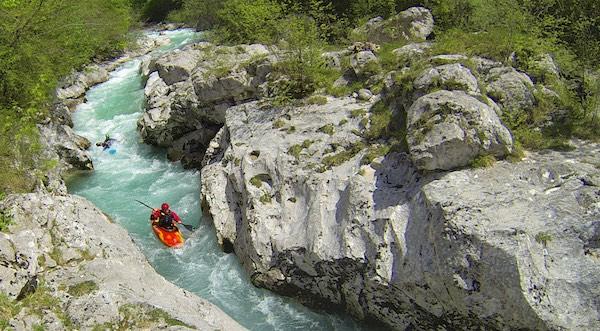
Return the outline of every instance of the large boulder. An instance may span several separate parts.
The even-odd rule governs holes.
[[[83,71],[74,73],[65,80],[63,87],[56,90],[56,97],[61,100],[66,99],[77,99],[82,98],[85,92],[91,87],[97,84],[108,80],[109,75],[105,67],[97,65],[88,65]]]
[[[187,80],[191,75],[192,70],[196,67],[196,60],[200,57],[199,50],[192,49],[184,51],[175,51],[164,56],[156,60],[154,64],[155,68],[158,72],[161,79],[168,85],[172,85],[179,82]]]
[[[444,89],[449,91],[456,90],[461,90],[471,95],[476,96],[480,94],[480,91],[477,78],[473,75],[469,69],[459,63],[454,63],[433,67],[425,70],[415,80],[413,84],[415,90],[414,93],[413,99],[415,99],[429,93],[432,89]]]
[[[75,133],[72,128],[66,125],[61,125],[50,124],[46,125],[38,125],[42,139],[40,140],[45,147],[43,152],[48,153],[54,152],[62,162],[67,169],[86,170],[93,170],[93,164],[90,155],[86,150],[90,147],[91,143],[88,139]]]
[[[423,41],[433,32],[434,22],[432,14],[428,9],[421,7],[413,7],[401,12],[395,16],[385,20],[372,21],[363,27],[357,29],[357,33],[365,33],[368,41],[376,43],[382,43],[396,41]]]
[[[485,77],[487,84],[487,95],[499,104],[505,110],[509,112],[523,110],[528,111],[532,109],[535,104],[535,98],[533,93],[534,85],[530,77],[524,73],[518,71],[513,68],[507,67],[492,68]]]
[[[407,111],[407,139],[411,157],[419,169],[426,170],[448,170],[468,165],[479,155],[492,155],[498,158],[503,158],[512,151],[512,137],[508,129],[504,127],[493,108],[486,104],[462,91],[452,91],[441,90],[426,95],[416,100]]]
[[[415,58],[419,58],[425,55],[428,50],[434,45],[429,42],[422,42],[418,43],[411,43],[403,46],[392,51],[401,64],[405,64],[410,63],[411,60]]]
[[[9,298],[21,302],[20,311],[3,312],[8,327],[17,330],[30,330],[40,326],[48,330],[81,329],[115,329],[119,327],[157,329],[178,325],[178,330],[198,329],[203,330],[242,330],[243,328],[219,309],[206,301],[170,283],[156,273],[123,228],[115,224],[105,215],[84,198],[66,195],[60,196],[45,194],[9,195],[0,205],[3,217],[12,219],[8,233],[0,233],[0,291]],[[43,300],[23,300],[32,295]]]
[[[599,227],[600,207],[598,157],[599,145],[581,146],[576,152],[532,154],[522,163],[499,162],[491,169],[468,169],[447,173],[423,173],[418,171],[409,155],[393,152],[370,163],[361,161],[366,152],[360,145],[361,109],[373,105],[356,103],[350,99],[329,100],[326,105],[284,109],[258,108],[257,102],[229,108],[223,128],[209,146],[202,171],[202,193],[204,210],[214,223],[219,241],[226,250],[235,252],[255,284],[318,305],[345,309],[358,318],[375,319],[395,330],[422,329],[510,330],[514,329],[557,330],[564,329],[593,330],[600,328],[598,296],[600,292]],[[440,91],[418,102],[438,110],[443,99],[448,105],[446,111],[430,112],[426,106],[413,108],[412,122],[434,117],[460,127],[463,136],[476,140],[472,148],[478,150],[509,149],[510,135],[498,123],[494,111],[462,91]],[[464,116],[467,126],[460,126]]]
[[[364,51],[360,51],[356,53],[351,55],[350,60],[351,67],[357,77],[361,77],[373,75],[373,68],[379,66],[379,60],[373,52],[369,50]]]
[[[263,92],[263,85],[272,68],[272,63],[276,59],[265,45],[241,45],[233,47],[215,46],[204,41],[187,47],[175,53],[170,53],[155,59],[145,59],[142,63],[141,70],[147,77],[145,89],[146,111],[138,122],[138,130],[146,143],[170,148],[169,153],[171,159],[181,159],[183,164],[189,167],[198,165],[207,143],[198,144],[198,139],[187,139],[193,136],[205,136],[204,129],[222,125],[225,118],[225,110],[231,106],[259,97]],[[216,130],[209,130],[213,136]]]

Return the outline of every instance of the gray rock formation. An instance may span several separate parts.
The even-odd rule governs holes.
[[[86,67],[80,72],[75,72],[68,77],[62,82],[62,86],[56,90],[56,98],[73,110],[77,104],[83,102],[83,96],[87,90],[97,84],[107,81],[109,77],[108,73],[123,63],[133,58],[147,53],[156,48],[169,42],[169,39],[164,37],[153,37],[146,36],[138,40],[138,47],[127,52],[117,59],[105,62],[101,64],[93,64]]]
[[[482,155],[492,155],[498,158],[503,158],[512,151],[512,136],[508,129],[504,127],[493,108],[462,91],[452,91],[441,90],[426,95],[416,100],[407,111],[408,134],[407,139],[411,157],[417,167],[423,170],[448,170],[468,165],[475,157]]]
[[[501,105],[504,110],[509,111],[519,111],[523,110],[527,111],[532,109],[535,103],[535,98],[533,94],[534,85],[530,78],[526,74],[519,72],[512,68],[506,67],[498,67],[490,70],[485,78],[488,84],[487,89],[487,94],[495,101]]]
[[[399,48],[394,50],[393,53],[399,60],[400,64],[405,64],[415,57],[418,58],[422,57],[432,46],[433,44],[429,42],[422,42],[420,43],[413,43],[405,45]]]
[[[599,328],[600,261],[599,257],[600,177],[599,145],[582,145],[576,152],[533,154],[520,163],[499,162],[491,169],[469,169],[448,173],[420,174],[407,154],[392,153],[367,165],[361,165],[364,153],[361,138],[353,134],[361,128],[359,110],[370,105],[358,104],[350,99],[330,100],[328,104],[309,108],[259,109],[255,102],[228,109],[225,125],[209,146],[202,171],[202,192],[205,211],[212,217],[220,244],[233,248],[255,284],[323,306],[343,308],[359,318],[373,317],[394,329],[477,329],[594,330]],[[465,119],[488,123],[495,127],[494,111],[464,92],[440,91],[439,95],[465,101]],[[502,128],[490,129],[484,140],[491,144],[503,134]],[[471,116],[466,109],[475,107]],[[418,119],[415,105],[413,119]]]
[[[433,31],[434,21],[430,11],[422,7],[412,7],[387,20],[371,20],[364,26],[356,29],[356,33],[361,34],[366,34],[367,40],[376,43],[390,42],[402,40],[411,41],[424,41]]]
[[[170,148],[169,156],[172,161],[182,160],[184,166],[193,167],[200,165],[203,153],[214,134],[223,123],[226,109],[235,104],[256,98],[263,93],[263,85],[267,75],[271,70],[271,63],[276,59],[264,45],[242,45],[234,47],[217,46],[204,42],[187,47],[180,51],[167,54],[157,59],[144,61],[140,70],[148,75],[145,91],[146,111],[138,123],[138,128],[145,142],[151,144]],[[205,133],[212,132],[211,136]]]
[[[371,76],[373,71],[372,66],[379,66],[379,60],[372,51],[360,51],[351,55],[350,60],[351,67],[357,77]]]
[[[452,90],[461,90],[471,95],[476,96],[480,94],[480,91],[477,78],[472,74],[470,70],[459,63],[454,63],[433,67],[422,72],[420,76],[416,78],[413,85],[415,90],[415,92],[412,99],[417,98],[426,94],[433,89],[439,88],[451,91]]]
[[[0,233],[0,291],[10,298],[9,304],[16,306],[19,300],[22,308],[7,315],[9,327],[16,330],[32,330],[36,324],[48,330],[63,330],[68,327],[82,330],[123,328],[172,329],[177,325],[177,330],[199,329],[204,330],[239,330],[243,328],[213,305],[175,286],[156,273],[122,227],[115,224],[87,200],[74,196],[59,196],[40,193],[38,194],[10,195],[0,203],[3,219],[10,218],[9,233]]]

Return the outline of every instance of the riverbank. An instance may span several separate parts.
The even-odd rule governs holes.
[[[46,174],[41,174],[36,193],[7,195],[1,202],[3,232],[0,237],[0,289],[2,301],[1,326],[19,330],[30,330],[41,327],[48,330],[108,328],[168,328],[212,330],[244,330],[241,326],[215,306],[191,293],[181,289],[166,280],[155,271],[124,229],[84,198],[68,194],[63,175],[74,169],[89,171],[93,168],[89,141],[73,131],[69,105],[71,100],[81,99],[81,94],[64,94],[59,89],[60,102],[48,120],[39,126],[44,138],[45,154],[56,163]],[[77,82],[85,82],[85,87],[76,83],[77,88],[68,87],[62,91],[86,90],[93,85],[108,79],[108,72],[132,57],[133,53],[127,57],[77,76]],[[144,53],[162,43],[151,43]]]

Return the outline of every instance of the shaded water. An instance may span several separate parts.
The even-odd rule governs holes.
[[[94,143],[103,140],[106,133],[117,140],[114,155],[94,146],[91,152],[95,168],[92,173],[72,178],[68,184],[70,193],[84,196],[128,230],[131,236],[157,271],[170,281],[214,303],[247,328],[254,330],[357,330],[363,328],[347,317],[313,311],[291,300],[253,286],[234,255],[222,253],[217,244],[213,226],[201,220],[200,201],[200,180],[198,171],[184,170],[179,163],[171,163],[166,159],[164,150],[142,144],[136,129],[136,123],[143,111],[143,88],[141,78],[138,72],[140,60],[131,60],[112,73],[110,80],[93,88],[86,94],[87,102],[79,106],[73,117],[75,131]],[[149,226],[149,209],[137,203],[135,198],[157,207],[165,200],[183,219],[185,223],[200,227],[193,234],[182,228],[187,240],[182,250],[167,249],[156,239]],[[173,42],[157,52],[176,48],[189,42],[199,35],[187,30],[166,32]]]

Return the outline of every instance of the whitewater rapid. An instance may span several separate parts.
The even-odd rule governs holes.
[[[142,79],[139,73],[140,59],[133,59],[112,72],[108,81],[89,90],[86,96],[86,103],[80,105],[73,115],[74,127],[76,132],[92,141],[91,153],[95,169],[92,173],[71,178],[68,183],[70,193],[86,197],[118,223],[128,230],[135,243],[139,246],[155,269],[168,280],[214,303],[244,326],[252,330],[355,330],[366,329],[347,317],[310,310],[294,301],[253,286],[233,254],[225,254],[218,247],[213,227],[202,219],[200,205],[200,176],[198,171],[183,169],[179,163],[172,163],[166,159],[164,150],[143,144],[136,130],[136,122],[142,116],[144,99]],[[193,234],[183,228],[183,234],[187,239],[183,249],[166,249],[154,236],[148,223],[149,209],[137,203],[135,198],[153,206],[166,202],[183,218],[184,222],[199,227]],[[171,39],[171,43],[156,52],[163,52],[180,47],[199,38],[198,34],[190,30],[178,30],[163,33]],[[103,140],[106,134],[117,140],[114,155],[102,150],[94,144]]]

